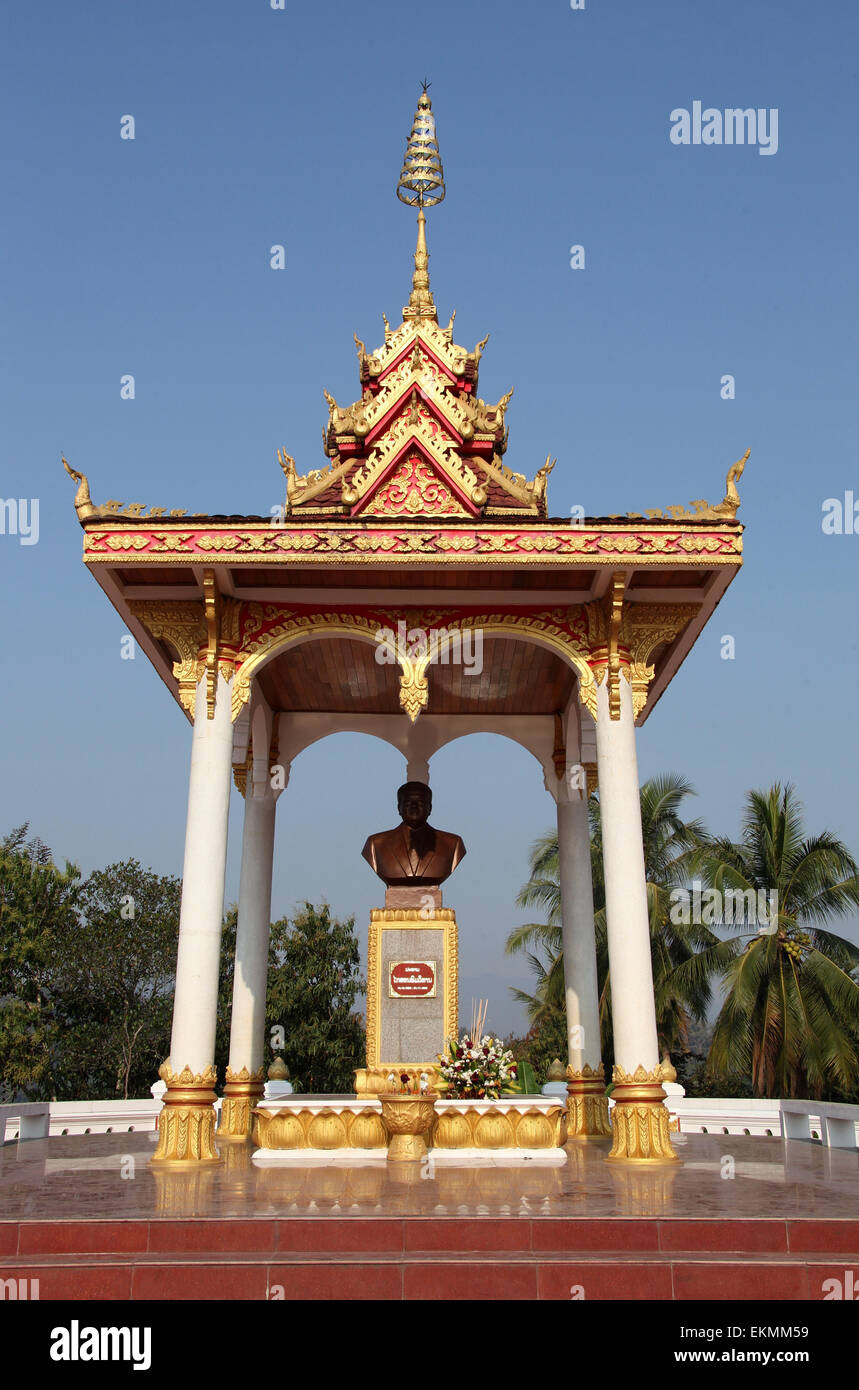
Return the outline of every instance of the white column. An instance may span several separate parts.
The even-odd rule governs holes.
[[[276,796],[268,783],[262,795],[256,795],[248,777],[245,806],[230,1039],[229,1068],[237,1073],[245,1066],[251,1074],[263,1066],[265,1038],[265,1014],[271,910],[273,856],[275,826]]]
[[[208,719],[205,674],[197,685],[192,749],[170,1062],[174,1074],[188,1066],[194,1075],[213,1065],[224,896],[233,735],[230,686],[218,674],[214,718]]]
[[[630,683],[620,674],[621,719],[609,719],[608,678],[598,687],[597,752],[603,850],[615,1063],[629,1074],[641,1064],[649,1073],[659,1065],[652,973],[648,910],[640,809],[640,795]]]
[[[557,812],[563,953],[567,1020],[569,1065],[579,1072],[586,1064],[597,1068],[601,1059],[599,1016],[599,994],[595,939],[590,839],[586,793],[565,789],[559,795]]]

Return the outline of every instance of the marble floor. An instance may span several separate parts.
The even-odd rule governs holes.
[[[0,1221],[143,1221],[189,1217],[223,1219],[270,1219],[291,1216],[334,1217],[389,1216],[601,1219],[623,1217],[756,1222],[822,1219],[859,1222],[859,1154],[806,1142],[746,1136],[672,1136],[683,1165],[637,1169],[604,1162],[609,1142],[567,1145],[565,1163],[554,1167],[525,1159],[516,1164],[494,1162],[490,1153],[480,1165],[456,1166],[446,1154],[445,1162],[399,1165],[353,1162],[342,1152],[308,1166],[258,1167],[249,1145],[224,1144],[223,1163],[187,1172],[149,1167],[155,1135],[137,1132],[53,1138],[0,1147]]]

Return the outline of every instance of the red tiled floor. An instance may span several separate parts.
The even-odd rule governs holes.
[[[38,1280],[38,1297],[40,1301],[73,1300],[130,1300],[132,1279],[130,1266],[100,1265],[83,1266],[78,1264],[44,1266],[31,1264],[25,1267],[4,1267],[1,1277],[19,1279]]]
[[[232,1221],[202,1220],[188,1222],[164,1220],[151,1222],[149,1229],[149,1251],[154,1252],[240,1252],[268,1254],[275,1249],[275,1221]]]
[[[17,1251],[18,1245],[18,1222],[2,1222],[0,1225],[0,1256],[14,1255]]]
[[[789,1247],[791,1251],[823,1253],[834,1252],[852,1254],[859,1262],[859,1220],[793,1220],[788,1223]]]
[[[71,1221],[20,1223],[19,1250],[20,1255],[58,1254],[121,1253],[145,1252],[147,1248],[148,1222],[103,1221],[85,1222]]]
[[[241,1300],[264,1299],[266,1291],[266,1267],[264,1263],[206,1264],[189,1265],[165,1264],[139,1265],[134,1268],[133,1295],[135,1300],[153,1299],[162,1300]]]
[[[751,1262],[737,1263],[687,1263],[678,1260],[673,1266],[674,1298],[680,1300],[700,1299],[770,1301],[808,1299],[808,1286],[805,1268],[801,1264]]]
[[[628,1250],[634,1252],[658,1251],[658,1230],[656,1221],[582,1219],[578,1220],[560,1220],[547,1218],[534,1220],[532,1224],[532,1248],[536,1250],[555,1251]]]
[[[529,1251],[531,1243],[530,1221],[526,1220],[460,1219],[427,1219],[408,1220],[404,1224],[405,1250],[413,1252],[480,1252]]]
[[[726,1221],[712,1220],[698,1221],[659,1221],[660,1250],[667,1251],[780,1253],[788,1251],[785,1221]]]
[[[531,1262],[510,1262],[497,1260],[471,1264],[423,1263],[406,1266],[403,1271],[403,1297],[408,1300],[456,1300],[466,1302],[470,1300],[534,1300],[537,1296],[537,1267]]]
[[[538,1282],[539,1298],[571,1301],[575,1289],[577,1298],[584,1296],[584,1301],[607,1300],[672,1300],[672,1282],[670,1265],[666,1263],[596,1262],[584,1261],[580,1263],[544,1264],[539,1265]]]
[[[402,1296],[402,1269],[397,1263],[373,1265],[331,1263],[304,1265],[271,1265],[269,1271],[270,1298],[283,1297],[287,1300],[400,1300]]]
[[[297,1218],[291,1221],[280,1220],[277,1224],[275,1249],[279,1251],[363,1253],[390,1252],[400,1254],[403,1250],[403,1221],[378,1219],[360,1217],[341,1220]]]

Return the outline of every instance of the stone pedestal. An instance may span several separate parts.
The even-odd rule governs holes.
[[[427,1071],[431,1086],[436,1074],[437,1054],[443,1051],[446,1039],[456,1036],[458,1028],[458,951],[457,926],[454,911],[442,908],[440,890],[416,887],[388,889],[385,908],[372,910],[369,933],[367,999],[367,1066],[355,1073],[357,1095],[373,1095],[390,1089],[387,1077],[392,1072],[416,1077]]]

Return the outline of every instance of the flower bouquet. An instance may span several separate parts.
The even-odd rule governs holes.
[[[465,1033],[460,1040],[447,1039],[447,1052],[438,1055],[439,1069],[443,1080],[445,1098],[497,1100],[504,1091],[509,1092],[517,1086],[518,1067],[510,1050],[505,1048],[502,1041],[489,1035],[474,1038]]]

